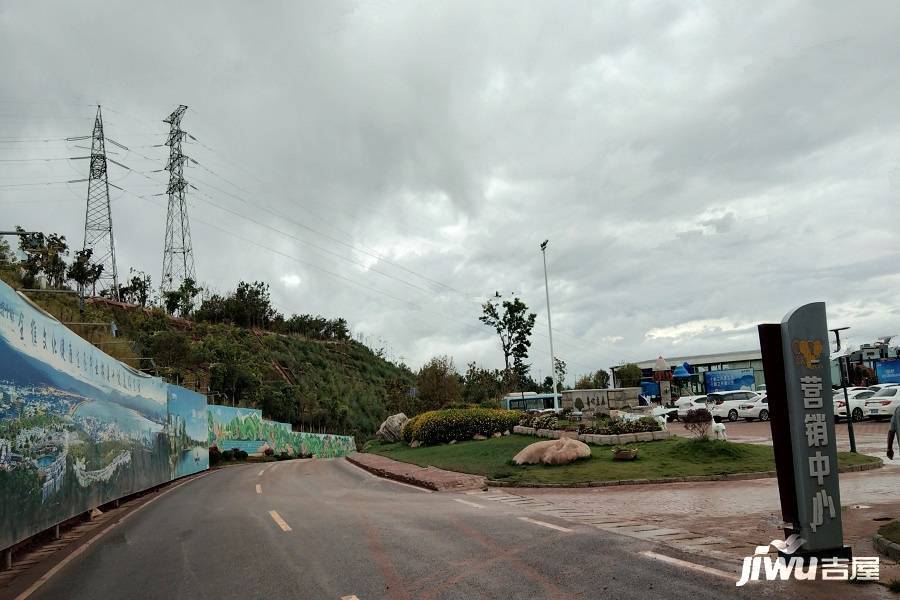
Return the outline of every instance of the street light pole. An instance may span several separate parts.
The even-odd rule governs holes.
[[[852,413],[847,389],[849,381],[849,356],[839,356],[838,360],[841,377],[841,383],[843,388],[844,398],[847,410],[847,421],[850,450],[853,454],[857,452],[856,447]],[[835,334],[836,344],[835,353],[841,351],[840,331],[850,329],[848,327],[830,329]]]
[[[551,314],[550,305],[549,290],[547,270],[546,250],[549,240],[545,240],[540,246],[543,259],[545,282],[545,288],[548,316],[549,341],[551,357],[551,373],[554,408],[557,408],[557,388],[556,371],[555,356],[553,347]]]

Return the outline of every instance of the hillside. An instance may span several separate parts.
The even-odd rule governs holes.
[[[208,323],[170,317],[162,308],[147,308],[99,299],[86,301],[83,313],[79,313],[77,297],[73,294],[32,292],[29,298],[80,335],[109,354],[132,366],[209,395],[209,403],[261,408],[268,419],[292,423],[299,428],[349,434],[361,439],[371,435],[388,413],[402,408],[415,376],[407,369],[385,361],[366,347],[352,340],[327,341],[223,323]],[[14,269],[0,267],[0,278],[17,289],[23,285]],[[113,337],[107,323],[115,323],[117,336]]]

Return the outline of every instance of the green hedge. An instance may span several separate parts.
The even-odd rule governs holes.
[[[414,417],[403,426],[403,437],[406,442],[419,441],[425,444],[445,443],[454,440],[467,440],[478,434],[488,436],[496,432],[511,430],[518,422],[520,413],[516,411],[480,408],[470,409],[448,409],[426,412]]]

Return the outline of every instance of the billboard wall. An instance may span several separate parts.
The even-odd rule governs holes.
[[[0,281],[0,548],[7,547],[40,531],[106,502],[164,483],[171,478],[172,454],[167,432],[167,383],[134,370],[101,352]]]
[[[209,412],[209,446],[216,446],[222,451],[238,448],[252,454],[262,454],[269,447],[277,454],[285,453],[291,456],[308,456],[315,455],[321,458],[328,458],[344,456],[356,450],[353,437],[292,431],[290,424],[263,419],[261,411],[256,409],[211,405],[207,407]]]
[[[753,390],[755,385],[755,376],[752,368],[744,368],[740,369],[735,369],[712,371],[704,372],[705,389],[706,393],[722,391],[741,390]]]
[[[900,359],[894,359],[890,360],[879,360],[874,363],[878,383],[900,383]]]
[[[209,466],[208,439],[208,417],[206,396],[175,385],[168,385],[167,431],[170,448],[170,478],[173,479],[206,470]]]
[[[258,409],[212,405],[208,405],[208,441],[209,447],[215,446],[222,451],[238,448],[245,451],[249,454],[261,454],[265,449],[267,442],[262,433],[262,412]]]
[[[240,447],[250,453],[263,452],[267,446],[290,455],[343,456],[355,450],[352,437],[292,432],[289,424],[264,420],[260,410],[207,405],[203,395],[141,373],[108,356],[0,281],[0,548],[6,548],[52,526],[98,506],[208,468],[208,447],[217,444],[221,450]]]

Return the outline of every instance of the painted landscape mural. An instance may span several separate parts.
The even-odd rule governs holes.
[[[115,499],[168,481],[171,476],[170,445],[167,435],[167,387],[164,381],[142,374],[109,357],[14,292],[6,285],[0,282],[0,549],[79,513]]]
[[[262,416],[261,411],[254,409],[209,405],[209,445],[218,447],[222,451],[238,448],[252,454],[260,454],[270,447],[277,454],[285,453],[291,456],[316,456],[322,458],[330,458],[344,456],[356,450],[353,437],[292,431],[290,424],[266,420]]]
[[[170,477],[173,479],[209,469],[207,401],[205,395],[174,385],[168,385],[168,413],[167,430],[170,449]]]

